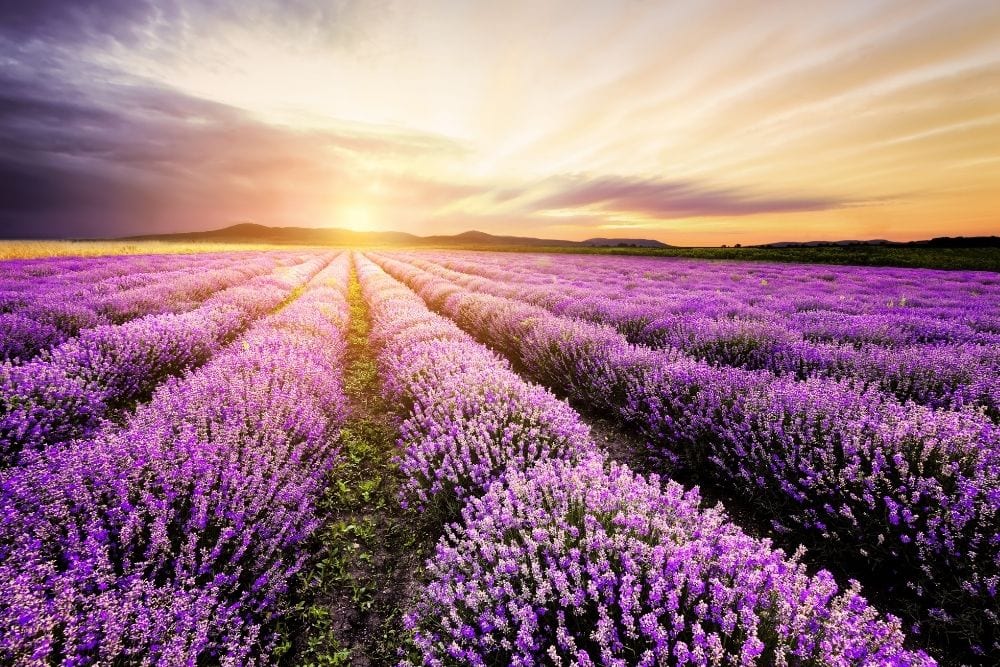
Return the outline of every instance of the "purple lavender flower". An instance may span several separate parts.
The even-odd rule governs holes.
[[[314,507],[337,454],[336,440],[347,407],[341,384],[347,309],[342,290],[330,289],[330,280],[346,280],[347,255],[340,256],[299,299],[264,320],[198,370],[160,386],[149,404],[140,407],[123,430],[105,429],[88,441],[52,446],[33,459],[11,469],[0,479],[0,574],[0,662],[15,664],[103,664],[127,662],[158,664],[262,664],[273,641],[268,622],[281,611],[288,584],[308,556],[302,547],[320,524]]]
[[[552,457],[576,458],[595,451],[587,428],[569,406],[538,385],[530,385],[510,370],[510,366],[439,316],[431,315],[420,299],[359,255],[356,259],[360,280],[372,313],[372,338],[376,343],[388,391],[402,401],[409,414],[400,427],[400,468],[406,477],[402,490],[403,501],[422,509],[455,507],[457,503],[480,492],[507,469],[525,469],[535,462]]]
[[[47,445],[88,436],[100,423],[99,419],[145,399],[160,382],[206,362],[214,353],[255,320],[280,305],[289,294],[323,267],[324,258],[312,258],[292,269],[281,268],[288,277],[260,276],[242,284],[215,293],[194,311],[180,314],[151,315],[119,325],[103,325],[90,329],[20,366],[7,362],[0,369],[0,463],[14,462],[23,451],[34,451]]]
[[[880,617],[859,594],[855,583],[841,591],[826,571],[810,577],[798,560],[738,531],[718,509],[700,509],[697,492],[634,475],[627,468],[592,458],[576,465],[553,459],[524,472],[511,472],[466,506],[461,523],[450,526],[427,565],[429,582],[406,617],[422,665],[558,664],[645,665],[666,664],[721,665],[831,664],[844,665],[934,665],[924,653],[906,651],[898,619]]]
[[[805,537],[850,560],[864,559],[895,579],[919,605],[946,610],[934,622],[955,623],[960,616],[976,617],[975,627],[983,628],[971,642],[1000,650],[989,636],[1000,623],[1000,602],[994,593],[1000,578],[1000,541],[996,541],[1000,476],[998,426],[975,409],[944,411],[901,402],[858,379],[776,377],[773,373],[699,362],[674,350],[655,350],[633,345],[612,328],[554,315],[546,309],[516,300],[469,291],[405,262],[377,254],[376,262],[418,291],[426,302],[514,361],[533,378],[594,409],[605,410],[649,438],[652,448],[672,464],[678,461],[749,500],[763,517],[800,530]]]

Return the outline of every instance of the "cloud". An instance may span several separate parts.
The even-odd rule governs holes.
[[[687,229],[706,238],[718,227],[770,241],[802,233],[819,239],[828,233],[899,238],[973,232],[995,221],[998,137],[999,5],[985,2],[899,4],[851,0],[827,11],[795,2],[776,14],[755,1],[735,9],[710,3],[530,2],[476,3],[325,0],[27,0],[0,2],[0,234],[99,235],[198,229],[249,217],[268,224],[337,224],[337,211],[366,209],[382,228],[515,229],[578,237],[604,227],[640,227],[671,237]]]
[[[846,201],[826,197],[780,196],[756,195],[742,190],[717,188],[691,181],[673,181],[639,177],[615,176],[584,177],[579,175],[558,177],[549,180],[546,186],[550,193],[533,200],[525,205],[539,211],[571,209],[595,209],[608,212],[638,214],[646,217],[664,219],[692,217],[740,216],[768,213],[785,213],[836,209],[848,205]]]
[[[580,238],[600,232],[606,235],[640,230],[657,237],[668,231],[675,234],[678,228],[667,221],[699,218],[698,232],[710,237],[712,225],[725,225],[724,234],[731,236],[734,219],[752,215],[819,212],[852,207],[856,202],[826,197],[759,195],[744,190],[721,188],[693,181],[671,181],[653,178],[565,174],[550,177],[534,183],[475,192],[465,199],[459,200],[447,211],[423,220],[421,225],[441,233],[453,233],[471,228],[511,234],[529,234]]]
[[[79,44],[108,36],[119,41],[132,41],[138,39],[143,31],[165,12],[179,10],[175,3],[163,4],[151,0],[79,0],[69,3],[58,0],[34,0],[30,2],[8,2],[0,4],[0,34],[12,42],[51,42]]]
[[[392,164],[429,157],[460,154],[464,146],[432,134],[344,125],[328,129],[294,129],[260,122],[246,111],[134,80],[95,84],[96,76],[83,77],[92,83],[81,89],[48,72],[19,68],[0,71],[0,236],[98,236],[217,227],[235,219],[255,218],[269,223],[334,224],[338,203],[353,199],[377,183],[382,190],[378,200],[387,209],[438,206],[473,193],[475,188],[392,169]]]
[[[210,0],[199,2],[176,0],[32,0],[28,2],[0,2],[0,37],[14,43],[48,43],[61,47],[112,42],[128,47],[142,47],[154,42],[179,44],[196,36],[205,36],[224,23],[253,25],[293,31],[301,38],[312,38],[319,42],[350,46],[365,38],[364,27],[373,15],[386,11],[386,3],[354,0]]]
[[[592,229],[626,221],[813,211],[841,208],[848,202],[823,197],[765,196],[688,181],[619,176],[563,175],[501,185],[397,169],[427,159],[452,159],[467,154],[468,146],[438,135],[394,128],[341,124],[322,129],[296,129],[264,123],[244,110],[120,75],[110,80],[95,66],[76,66],[78,85],[67,72],[22,62],[0,74],[0,236],[105,236],[217,227],[236,219],[253,219],[272,224],[337,224],[337,208],[360,197],[375,201],[392,227],[420,224],[431,230],[461,231],[471,226],[501,231]]]

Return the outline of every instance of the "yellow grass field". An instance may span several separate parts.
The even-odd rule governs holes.
[[[123,241],[8,240],[0,242],[0,260],[27,259],[50,257],[119,255],[150,254],[171,254],[262,250],[289,247],[266,244],[249,244],[206,242],[132,241]]]

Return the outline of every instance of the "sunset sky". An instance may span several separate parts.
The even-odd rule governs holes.
[[[0,236],[89,237],[201,230],[249,220],[268,225],[330,226],[430,234],[470,230],[571,239],[605,236],[644,237],[684,246],[850,238],[911,239],[1000,233],[1000,2],[904,1],[677,2],[634,0],[556,2],[228,0],[29,0],[0,2]]]

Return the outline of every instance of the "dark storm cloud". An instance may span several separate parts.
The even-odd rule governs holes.
[[[694,182],[608,176],[591,178],[576,176],[551,179],[549,184],[555,192],[529,203],[535,210],[550,210],[584,208],[591,207],[606,211],[634,213],[660,219],[691,217],[729,216],[826,210],[844,207],[848,202],[828,198],[788,196],[757,196],[739,190],[715,188]]]

